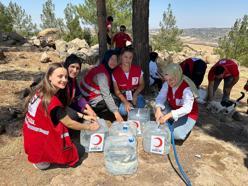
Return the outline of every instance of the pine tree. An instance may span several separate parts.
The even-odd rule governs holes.
[[[65,40],[69,41],[75,38],[79,38],[82,39],[84,34],[82,29],[81,28],[79,20],[79,17],[76,11],[76,7],[69,3],[66,7],[64,11],[66,24],[67,32],[64,38],[65,38]]]
[[[235,59],[242,64],[246,66],[248,66],[248,55],[247,50],[248,52],[248,15],[244,15],[243,19],[237,19],[227,36],[223,36],[225,37],[219,39],[218,46],[217,50],[215,48],[215,53],[219,54],[221,58],[230,58]]]
[[[24,36],[29,36],[34,34],[37,32],[37,28],[36,24],[34,24],[33,25],[31,16],[26,13],[24,9],[20,8],[22,7],[15,3],[14,3],[11,1],[8,6],[8,10],[12,18],[13,22],[13,30],[20,34]]]
[[[41,18],[42,24],[40,24],[40,26],[42,29],[49,28],[55,28],[59,29],[61,33],[64,33],[65,31],[65,27],[64,22],[62,18],[58,18],[58,20],[55,16],[55,6],[52,1],[53,0],[47,0],[43,6],[42,15],[41,13]]]
[[[114,20],[113,25],[113,31],[117,31],[117,26],[119,26],[123,24],[130,30],[131,30],[132,10],[132,1],[130,0],[117,0],[119,1],[113,0],[106,0],[106,6],[107,16],[113,16]],[[81,19],[83,24],[88,24],[94,26],[96,29],[97,27],[96,0],[85,0],[83,4],[77,6],[77,11]]]
[[[0,2],[0,26],[1,24],[0,29],[0,31],[3,32],[11,32],[13,28],[13,21],[11,16],[9,12],[5,6]]]
[[[182,43],[179,36],[182,34],[182,30],[178,29],[176,25],[176,19],[172,12],[171,5],[169,4],[166,12],[163,13],[163,18],[161,23],[160,21],[160,30],[158,34],[153,37],[152,44],[154,49],[157,50],[162,50],[173,51],[177,52],[182,50]]]

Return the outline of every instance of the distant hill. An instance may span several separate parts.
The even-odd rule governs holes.
[[[219,38],[224,36],[227,35],[230,30],[230,28],[190,28],[188,29],[183,29],[182,40],[185,42],[202,44],[216,46]],[[158,33],[159,29],[151,29],[150,32],[151,35],[155,35]]]
[[[227,35],[230,30],[230,28],[191,28],[187,29],[183,29],[183,33],[182,35],[183,37],[188,36],[196,38],[200,40],[206,41],[209,42],[217,42],[219,38],[224,36]]]

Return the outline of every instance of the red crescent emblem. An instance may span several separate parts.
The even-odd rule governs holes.
[[[158,137],[157,137],[153,139],[157,139],[159,142],[159,144],[157,145],[153,145],[156,147],[161,147],[162,145],[162,139]]]
[[[137,128],[139,128],[139,122],[135,121],[133,122],[135,123]]]
[[[95,135],[94,137],[98,138],[98,142],[94,143],[94,145],[98,145],[102,143],[102,137],[99,135]]]

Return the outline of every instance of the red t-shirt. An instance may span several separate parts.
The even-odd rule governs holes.
[[[221,66],[225,68],[224,73],[223,78],[225,78],[229,76],[236,77],[240,76],[239,75],[239,72],[237,63],[233,60],[227,59],[222,59],[218,61],[210,70],[208,74],[208,79],[209,81],[213,81],[215,79],[214,70],[216,66]]]
[[[130,42],[132,41],[131,37],[127,34],[123,32],[119,32],[115,34],[113,38],[113,42],[115,43],[115,47],[118,48],[122,48],[126,46],[126,41],[130,41]]]

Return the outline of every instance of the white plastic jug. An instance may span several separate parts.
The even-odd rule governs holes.
[[[124,121],[126,122],[114,122],[109,129],[109,136],[135,136],[136,138],[137,133],[137,129],[135,123],[128,121]]]
[[[136,125],[137,129],[137,134],[138,136],[142,136],[142,130],[143,126],[146,122],[150,120],[150,109],[148,108],[134,108],[136,109],[132,109],[128,114],[128,119],[129,121],[133,121]]]
[[[159,125],[154,121],[149,121],[144,129],[143,138],[143,147],[145,152],[159,154],[163,155],[164,154],[168,154],[170,150],[171,138],[170,131],[167,125]]]
[[[108,136],[105,143],[104,152],[105,168],[106,166],[107,171],[114,175],[133,174],[137,171],[138,164],[137,155],[137,145],[136,138],[133,136],[124,135],[122,136]]]
[[[80,135],[80,144],[85,147],[85,151],[88,152],[99,152],[103,151],[104,145],[105,140],[108,135],[108,128],[106,123],[104,119],[98,119],[98,122],[100,126],[98,130],[94,131],[85,130],[81,130]]]

